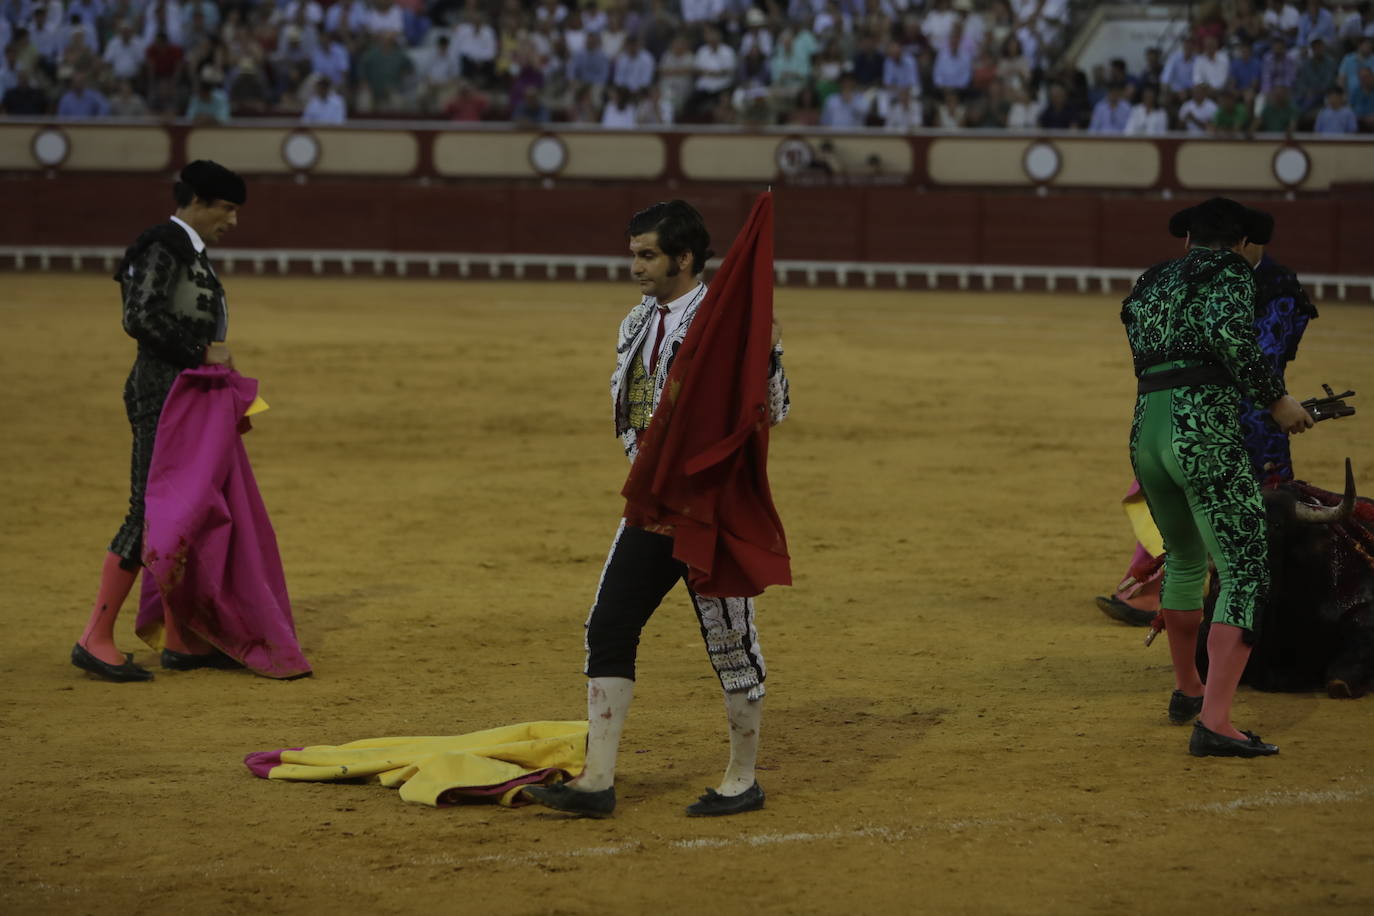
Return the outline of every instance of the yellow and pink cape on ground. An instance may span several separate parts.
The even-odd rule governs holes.
[[[539,721],[489,729],[464,735],[436,737],[387,737],[360,740],[337,746],[319,746],[249,753],[244,762],[255,775],[266,779],[305,781],[360,781],[399,789],[402,800],[436,807],[474,801],[493,801],[506,806],[515,805],[522,786],[543,782],[558,774],[567,779],[583,771],[587,728],[586,721]]]

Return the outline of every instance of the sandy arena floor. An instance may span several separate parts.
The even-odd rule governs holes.
[[[1193,760],[1163,714],[1171,684],[1166,646],[1105,618],[1091,602],[1121,575],[1132,541],[1117,501],[1129,479],[1125,447],[1133,385],[1115,297],[778,290],[795,411],[773,438],[772,482],[792,548],[796,585],[764,596],[759,619],[771,675],[762,758],[768,809],[732,820],[686,820],[680,809],[717,778],[727,747],[717,688],[684,597],[676,592],[648,630],[620,771],[621,807],[612,821],[573,821],[537,808],[417,808],[381,787],[274,783],[253,778],[239,762],[248,751],[387,735],[461,733],[506,723],[582,715],[581,624],[618,515],[626,466],[611,431],[606,389],[616,326],[636,293],[627,285],[229,277],[235,358],[272,404],[248,442],[278,532],[312,679],[282,684],[239,672],[160,673],[151,685],[91,681],[66,662],[95,592],[100,560],[126,501],[128,436],[119,393],[134,347],[121,333],[115,284],[100,276],[0,275],[6,522],[0,534],[4,592],[4,778],[0,910],[9,913],[346,913],[656,914],[933,913],[1349,913],[1374,911],[1374,701],[1241,692],[1237,720],[1283,746],[1281,757],[1257,761]],[[1307,397],[1324,381],[1360,390],[1360,417],[1321,426],[1295,444],[1301,474],[1334,487],[1345,454],[1370,492],[1374,477],[1374,307],[1325,303],[1289,376],[1293,392]],[[119,639],[143,664],[156,664],[125,611]]]

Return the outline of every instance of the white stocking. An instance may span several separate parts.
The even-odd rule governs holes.
[[[750,700],[747,691],[725,692],[724,699],[728,718],[731,753],[730,760],[717,790],[720,795],[733,796],[746,791],[755,781],[755,768],[759,743],[762,712],[762,699]]]
[[[634,681],[628,678],[601,677],[588,679],[587,703],[589,724],[585,767],[583,773],[570,784],[570,788],[585,791],[600,791],[611,787],[614,781],[618,748],[634,689]]]

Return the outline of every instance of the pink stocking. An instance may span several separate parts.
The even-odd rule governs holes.
[[[125,661],[124,655],[119,652],[114,642],[114,624],[126,598],[138,575],[138,570],[126,570],[121,566],[122,558],[110,551],[106,556],[103,564],[98,594],[88,622],[78,642],[98,659],[112,665],[122,665]]]
[[[1204,726],[1216,733],[1238,739],[1245,738],[1231,723],[1231,710],[1235,691],[1248,661],[1252,648],[1243,642],[1244,630],[1235,626],[1213,623],[1207,641],[1209,661],[1209,673],[1200,720]]]
[[[1202,614],[1201,610],[1177,610],[1163,609],[1162,611],[1176,682],[1176,688],[1184,694],[1193,697],[1204,695],[1204,686],[1199,676],[1196,664],[1196,648]]]

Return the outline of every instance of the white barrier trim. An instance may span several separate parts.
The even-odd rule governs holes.
[[[288,273],[295,264],[306,266],[315,274],[323,274],[327,264],[338,264],[345,275],[353,275],[360,265],[368,265],[374,275],[384,274],[389,264],[397,276],[424,275],[438,277],[445,266],[455,266],[460,277],[470,277],[474,266],[484,267],[492,278],[539,276],[554,279],[561,268],[568,268],[578,280],[588,279],[589,272],[601,274],[608,280],[618,280],[627,263],[624,257],[565,255],[498,254],[450,252],[400,252],[376,250],[297,250],[216,248],[215,263],[227,274],[246,266],[261,275],[273,264],[278,273]],[[969,264],[939,264],[908,262],[822,261],[780,260],[775,262],[775,282],[781,286],[798,279],[817,287],[826,276],[837,286],[875,287],[879,278],[890,277],[898,288],[908,288],[912,276],[924,276],[928,287],[937,289],[942,279],[950,279],[960,291],[994,290],[999,281],[1009,281],[1013,290],[1023,290],[1028,279],[1042,280],[1049,291],[1068,290],[1109,292],[1116,286],[1129,288],[1141,272],[1133,269],[1056,266]],[[82,270],[88,261],[99,263],[110,273],[123,253],[123,248],[64,246],[0,246],[0,264],[10,262],[15,269],[27,269],[35,261],[39,270],[52,270],[54,260],[69,260],[73,269]],[[1302,281],[1314,298],[1323,299],[1329,290],[1342,302],[1363,288],[1366,298],[1374,302],[1374,276],[1303,274]]]

